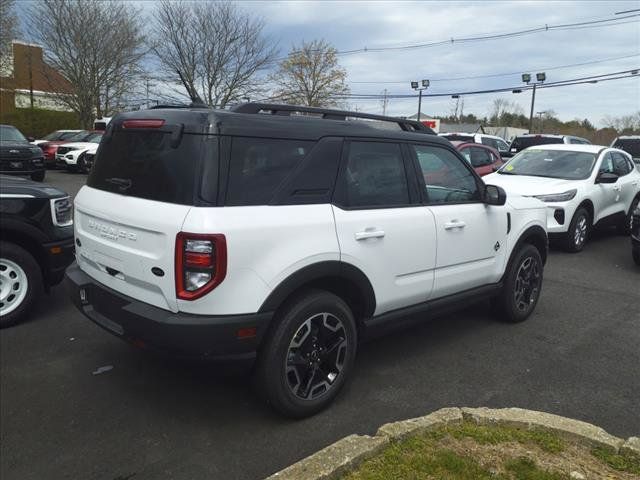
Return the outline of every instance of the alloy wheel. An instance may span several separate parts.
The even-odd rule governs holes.
[[[587,231],[588,227],[587,223],[587,219],[583,214],[578,220],[575,227],[574,234],[574,242],[577,247],[581,246],[586,240]]]
[[[286,383],[289,389],[295,396],[304,400],[314,400],[324,395],[332,388],[342,371],[348,352],[347,334],[343,322],[336,316],[330,313],[325,312],[314,315],[305,320],[295,333],[289,345],[285,362]]]
[[[0,258],[0,315],[6,315],[18,308],[25,298],[28,290],[28,280],[25,272],[20,265],[8,259]]]
[[[526,311],[536,300],[540,291],[541,277],[541,269],[538,261],[534,257],[528,256],[521,263],[516,276],[514,291],[514,298],[517,310]]]

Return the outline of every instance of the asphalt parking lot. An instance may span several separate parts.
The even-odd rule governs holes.
[[[640,432],[640,271],[631,260],[629,239],[610,232],[597,233],[581,254],[571,255],[552,249],[546,269],[542,297],[534,315],[524,324],[508,325],[494,321],[483,305],[368,343],[359,352],[354,377],[331,408],[308,420],[292,421],[279,418],[255,396],[246,376],[230,375],[222,367],[176,361],[137,350],[99,329],[73,308],[59,285],[46,297],[30,320],[0,333],[0,478],[5,479],[134,479],[260,479],[351,433],[372,434],[381,423],[422,415],[445,406],[521,407],[564,415],[597,424],[613,434],[626,437]],[[46,181],[75,194],[86,176],[49,171]],[[98,375],[92,374],[105,365],[114,368]]]

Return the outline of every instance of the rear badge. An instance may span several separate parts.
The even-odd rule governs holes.
[[[161,268],[157,267],[153,267],[151,270],[154,275],[161,277],[163,277],[165,273]]]
[[[81,302],[83,303],[81,304],[86,304],[88,303],[87,299],[86,290],[83,288],[81,288],[79,292]]]

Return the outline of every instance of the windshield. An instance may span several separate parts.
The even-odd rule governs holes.
[[[0,126],[0,141],[5,142],[27,142],[27,140],[24,136],[19,130],[14,127],[10,126]]]
[[[444,135],[441,135],[445,138],[450,141],[457,141],[474,142],[474,136],[469,134],[466,135],[462,134],[448,134]]]
[[[537,145],[554,144],[562,144],[564,140],[560,137],[538,136],[529,136],[525,137],[516,137],[513,141],[511,145],[511,151],[520,151],[525,149],[531,146]]]
[[[104,133],[105,132],[95,132],[90,135],[86,137],[85,142],[96,143],[100,143],[101,140]]]
[[[613,146],[615,148],[621,149],[628,153],[633,157],[640,157],[640,138],[635,139],[617,139]]]
[[[539,150],[535,149],[522,151],[498,171],[499,174],[535,176],[571,180],[576,180],[585,179],[589,177],[595,163],[596,155],[592,153],[556,150]]]
[[[43,140],[52,141],[57,140],[62,137],[63,134],[64,133],[59,131],[55,131],[47,135],[42,138]]]
[[[83,131],[79,132],[74,132],[67,136],[61,136],[60,140],[64,140],[70,142],[82,142],[86,141],[85,139],[91,135],[95,133],[93,132],[86,131]]]

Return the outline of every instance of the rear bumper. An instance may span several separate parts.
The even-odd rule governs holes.
[[[257,349],[266,331],[272,317],[272,312],[240,315],[209,316],[170,312],[139,301],[110,289],[94,280],[73,263],[66,271],[66,286],[72,302],[82,313],[99,326],[111,333],[137,346],[168,353],[182,357],[229,361],[243,361],[255,359]],[[238,338],[238,331],[255,328],[256,335],[246,338]]]

